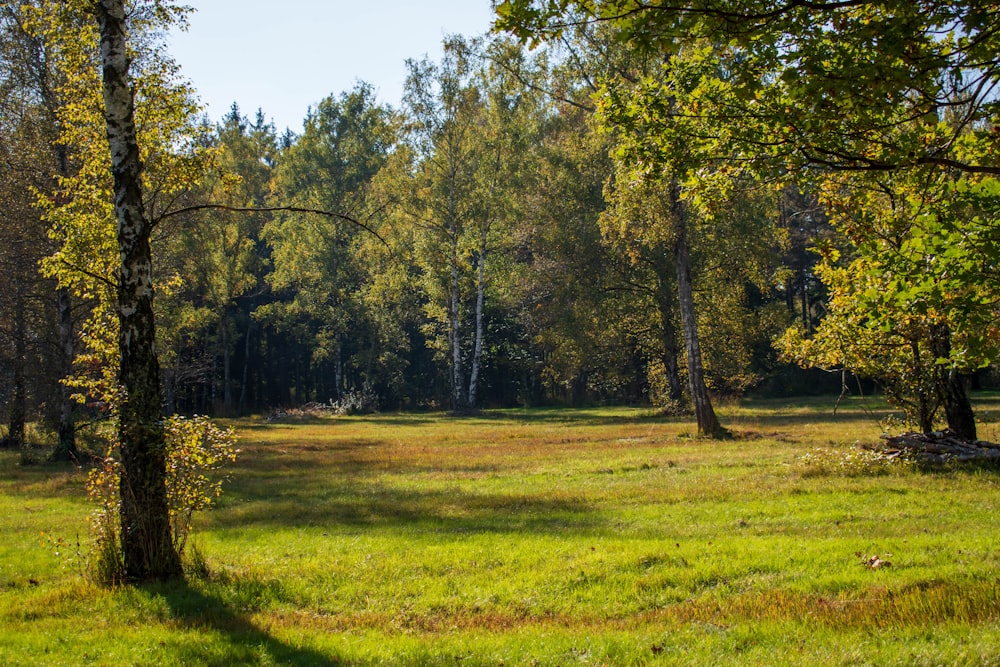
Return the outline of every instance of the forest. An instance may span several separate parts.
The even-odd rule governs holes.
[[[648,25],[612,19],[630,3],[567,3],[567,16],[597,16],[550,31],[528,3],[502,3],[498,20],[516,35],[553,36],[532,50],[503,32],[480,38],[448,37],[441,62],[410,60],[401,109],[378,104],[369,84],[329,95],[311,109],[300,134],[278,134],[263,110],[231,109],[217,124],[198,112],[196,96],[163,48],[163,32],[184,10],[160,2],[136,4],[130,45],[144,177],[143,204],[151,221],[156,339],[166,413],[232,416],[321,402],[352,410],[472,409],[501,406],[609,402],[687,410],[714,395],[841,390],[841,370],[873,380],[928,431],[949,394],[934,376],[971,376],[995,359],[995,73],[989,54],[989,16],[961,3],[946,3],[939,14],[908,16],[917,25],[886,28],[903,9],[877,2],[831,34],[788,31],[764,47],[739,41],[713,50],[710,35],[665,49],[660,42],[680,27],[639,14]],[[55,3],[7,3],[3,10],[3,185],[0,385],[8,442],[23,441],[25,423],[41,420],[69,448],[76,425],[96,418],[114,372],[114,251],[96,52],[83,52],[96,29]],[[704,31],[726,31],[727,14],[708,12]],[[951,21],[963,29],[946,35],[934,31]],[[829,371],[803,375],[793,364]]]
[[[172,90],[176,113],[188,113],[170,140],[190,150],[173,159],[198,162],[199,182],[186,181],[193,167],[172,162],[163,169],[186,170],[167,201],[188,211],[152,211],[167,217],[156,231],[157,339],[168,411],[221,415],[247,414],[319,400],[370,409],[453,408],[602,400],[680,402],[684,362],[679,355],[675,278],[665,239],[637,249],[610,234],[616,215],[602,194],[613,168],[607,138],[597,133],[589,90],[573,66],[553,67],[498,38],[492,43],[454,38],[443,63],[411,62],[404,110],[377,106],[370,86],[322,99],[307,119],[302,136],[277,136],[260,111],[250,120],[235,106],[217,126],[193,113],[192,91]],[[6,247],[17,253],[3,264],[10,290],[4,385],[10,433],[48,408],[47,422],[58,423],[63,379],[71,374],[96,376],[107,363],[80,336],[102,326],[101,274],[73,269],[94,265],[92,244],[69,247],[71,218],[83,203],[69,200],[76,183],[58,182],[60,159],[68,173],[79,169],[69,147],[56,141],[59,121],[30,102],[7,127],[39,145],[10,159],[41,161],[13,172],[31,176],[6,191],[21,201],[22,218],[8,217]],[[807,234],[797,233],[797,248],[787,242],[793,213],[779,221],[779,197],[768,211],[748,212],[738,245],[719,245],[720,228],[693,240],[709,386],[718,391],[736,394],[763,381],[777,366],[770,339],[800,310],[807,320],[818,307],[820,285],[808,275]],[[12,17],[12,45],[28,39]],[[814,210],[799,215],[809,225],[825,225]],[[20,81],[16,91],[40,89],[44,81]],[[565,101],[544,93],[549,88],[565,89]],[[38,196],[52,205],[39,210]]]
[[[441,60],[411,59],[400,108],[379,104],[369,84],[326,96],[310,110],[300,134],[278,133],[265,112],[233,108],[218,122],[206,117],[164,42],[190,9],[163,0],[11,1],[0,3],[0,274],[0,399],[5,447],[44,443],[54,458],[75,459],[115,427],[124,465],[155,479],[163,415],[234,417],[318,404],[339,414],[444,410],[459,414],[510,406],[651,405],[666,414],[690,415],[702,436],[726,438],[712,403],[722,397],[880,391],[918,432],[946,426],[961,439],[978,437],[969,388],[988,383],[1000,341],[997,325],[1000,189],[998,18],[987,2],[723,3],[699,0],[674,8],[626,0],[503,1],[490,35],[447,37]]]

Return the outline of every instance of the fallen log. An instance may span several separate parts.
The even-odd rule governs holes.
[[[972,441],[961,438],[949,430],[928,433],[910,432],[894,436],[882,435],[883,443],[872,448],[891,456],[903,456],[920,460],[943,462],[954,460],[963,461],[982,459],[1000,459],[1000,444],[977,440]]]

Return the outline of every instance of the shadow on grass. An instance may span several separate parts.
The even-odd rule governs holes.
[[[86,468],[70,463],[42,461],[25,464],[21,461],[21,452],[9,451],[0,451],[0,478],[5,486],[5,492],[9,494],[23,494],[36,497],[79,497],[86,479]]]
[[[991,478],[1000,476],[1000,460],[991,458],[984,458],[959,461],[955,460],[946,462],[921,461],[916,463],[916,467],[922,474],[947,475],[957,473]]]
[[[584,499],[553,491],[537,493],[514,485],[508,480],[489,482],[489,478],[518,474],[517,461],[464,458],[443,461],[437,458],[397,458],[386,452],[386,441],[358,439],[283,448],[271,445],[257,448],[240,459],[215,511],[205,517],[218,528],[243,528],[250,526],[307,527],[379,527],[394,530],[432,530],[436,532],[472,533],[598,529],[593,508]]]
[[[296,425],[339,424],[346,426],[359,423],[368,423],[383,426],[431,426],[445,423],[468,424],[476,422],[509,422],[519,424],[558,425],[594,427],[646,423],[660,423],[695,424],[693,414],[663,414],[651,408],[622,407],[551,407],[492,409],[463,413],[382,413],[346,418],[293,418],[275,423],[243,422],[239,429],[249,433],[278,429],[293,429]],[[867,420],[874,423],[889,414],[899,414],[898,410],[886,405],[880,397],[853,398],[838,405],[838,396],[818,396],[791,401],[787,399],[746,399],[740,402],[740,407],[751,410],[753,414],[743,416],[765,425],[790,426],[801,424],[832,423]],[[727,421],[725,403],[717,406],[723,421]]]
[[[657,414],[653,408],[629,408],[623,406],[619,408],[570,408],[562,407],[540,408],[526,408],[485,411],[469,418],[490,421],[510,421],[528,424],[567,424],[583,426],[603,426],[653,422],[662,422],[667,423],[686,420],[690,417]],[[608,410],[619,410],[628,411],[624,414],[608,414]]]
[[[183,641],[168,647],[172,657],[182,664],[194,664],[221,667],[240,664],[271,664],[305,666],[334,666],[344,664],[338,659],[306,647],[295,646],[276,638],[264,629],[256,625],[244,614],[222,599],[192,586],[185,582],[149,586],[147,592],[162,597],[168,606],[172,619],[181,626],[194,631],[213,632],[222,637],[224,644],[223,654],[213,654],[211,642]]]
[[[303,417],[291,417],[287,419],[272,421],[264,421],[252,420],[249,418],[237,421],[238,427],[240,431],[250,432],[269,431],[284,429],[291,429],[297,426],[322,425],[332,426],[338,424],[337,418],[327,417],[305,416]]]
[[[878,421],[893,411],[887,409],[883,412],[854,409],[839,409],[835,412],[831,410],[796,414],[768,413],[755,414],[751,416],[728,419],[723,415],[719,418],[725,425],[730,421],[738,423],[749,421],[764,427],[801,426],[824,424],[839,424],[855,422],[866,422],[871,424],[874,436],[878,435]]]
[[[309,488],[310,482],[301,479],[298,485],[287,481],[264,485],[255,484],[250,494],[233,492],[226,507],[221,507],[208,518],[214,527],[239,529],[251,526],[354,528],[378,528],[407,531],[430,531],[450,534],[595,532],[605,528],[605,522],[589,504],[580,499],[538,496],[513,493],[469,493],[456,489],[418,490],[399,488],[370,481],[328,480],[321,489]]]

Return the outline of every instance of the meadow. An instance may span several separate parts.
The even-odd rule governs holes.
[[[215,509],[198,517],[190,575],[180,584],[104,589],[81,575],[88,505],[81,469],[19,465],[18,453],[0,451],[0,664],[9,665],[822,665],[997,665],[1000,653],[1000,467],[982,464],[888,464],[857,446],[877,442],[886,406],[854,397],[834,411],[835,397],[797,401],[747,401],[721,406],[720,416],[736,437],[725,442],[697,439],[691,420],[628,408],[505,410],[460,419],[434,414],[391,414],[267,423],[260,419],[238,420],[242,451]],[[1000,396],[979,394],[980,438],[1000,440]]]

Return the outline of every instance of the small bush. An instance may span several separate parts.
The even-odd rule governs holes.
[[[167,448],[166,475],[167,493],[173,539],[178,552],[182,557],[191,528],[193,512],[208,508],[214,499],[220,495],[224,478],[218,475],[208,476],[223,469],[226,465],[235,461],[239,451],[236,446],[237,437],[232,427],[221,429],[213,424],[207,417],[197,416],[189,419],[175,416],[165,420]]]
[[[121,469],[120,461],[109,452],[89,473],[86,487],[89,497],[99,504],[88,519],[93,543],[87,560],[86,573],[96,582],[107,585],[115,585],[122,582],[125,570],[120,541],[119,484]]]
[[[236,447],[237,437],[233,428],[220,429],[206,417],[196,416],[191,419],[175,416],[165,420],[166,452],[166,483],[172,535],[175,548],[182,558],[191,532],[193,512],[209,508],[214,498],[220,495],[224,478],[216,474],[227,464],[235,461],[239,451]],[[87,485],[88,495],[100,505],[89,518],[93,541],[87,570],[90,577],[100,583],[114,585],[123,581],[124,563],[120,543],[119,487],[121,474],[121,465],[114,447],[89,474]]]

